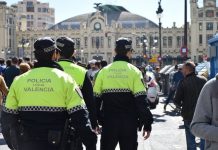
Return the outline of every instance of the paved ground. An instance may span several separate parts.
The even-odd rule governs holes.
[[[186,148],[184,130],[182,127],[182,118],[178,116],[173,112],[172,113],[172,109],[169,105],[166,112],[163,112],[163,105],[164,104],[160,103],[157,108],[157,109],[152,111],[153,114],[155,119],[155,122],[153,126],[153,130],[150,139],[146,140],[145,142],[142,138],[141,133],[139,133],[139,145],[138,150],[186,150]],[[2,136],[0,133],[0,150],[9,150],[5,144]],[[116,150],[120,150],[118,146]],[[99,149],[99,145],[98,143],[98,147]]]

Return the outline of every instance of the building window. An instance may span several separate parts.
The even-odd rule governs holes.
[[[103,47],[104,49],[104,37],[101,37],[101,42],[100,40],[101,45],[100,43],[102,49]]]
[[[136,37],[136,47],[139,48],[140,46],[141,41],[140,37]]]
[[[48,11],[48,8],[42,8],[42,12],[45,13],[49,12]]]
[[[108,40],[108,48],[111,48],[111,37],[109,35]]]
[[[199,38],[199,45],[202,45],[203,39],[203,37],[200,33]]]
[[[88,37],[86,37],[85,36],[84,41],[85,48],[87,48],[88,44]]]
[[[206,25],[206,30],[213,30],[213,23],[212,22],[208,22]]]
[[[13,24],[13,19],[11,18],[9,18],[9,24]]]
[[[76,49],[79,50],[80,48],[80,38],[77,38],[75,39],[76,43]]]
[[[179,36],[177,36],[177,48],[181,47],[181,37]]]
[[[100,44],[100,40],[99,37],[96,37],[96,43],[95,44],[97,49],[99,49]]]
[[[102,44],[103,40],[102,38],[104,37],[99,38],[101,37],[92,37],[92,48],[97,48],[98,50],[101,45],[101,47],[105,45],[103,43]]]
[[[218,29],[218,22],[217,24],[217,31]]]
[[[203,12],[201,12],[198,14],[199,18],[203,18]]]
[[[12,35],[12,31],[10,27],[9,29],[9,35],[11,36]]]
[[[163,37],[163,47],[166,48],[167,46],[167,37]]]
[[[93,38],[92,36],[92,48],[95,48],[96,44],[96,42],[94,41],[96,41],[94,36]]]
[[[38,12],[41,12],[41,8],[38,8]]]
[[[218,12],[216,12],[216,17],[218,17]]]
[[[214,11],[212,10],[207,10],[206,13],[206,17],[211,17],[209,18],[214,17]]]
[[[33,2],[29,1],[27,1],[26,10],[28,12],[34,12],[34,7]]]
[[[199,31],[202,31],[202,23],[199,23]]]
[[[172,36],[169,36],[168,39],[168,47],[171,48],[172,48],[173,40]]]
[[[12,41],[13,40],[9,39],[9,48],[13,47],[12,46]]]

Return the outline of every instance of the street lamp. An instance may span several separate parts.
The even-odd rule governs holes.
[[[188,39],[187,41],[188,37],[187,39],[188,35],[187,36],[188,33],[187,32],[188,28],[187,30],[188,26],[187,19],[187,0],[185,0],[184,13],[184,39],[183,48],[185,53],[184,54],[185,60],[187,57],[187,51],[188,41],[187,43]]]
[[[162,57],[162,46],[161,48],[162,44],[161,46],[162,42],[161,38],[162,40],[161,34],[161,30],[162,26],[161,19],[163,10],[161,6],[161,0],[159,0],[158,5],[159,5],[157,10],[156,13],[159,20],[159,60],[160,66],[161,68],[162,59],[161,61]]]

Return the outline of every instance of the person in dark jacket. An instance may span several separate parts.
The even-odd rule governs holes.
[[[129,64],[132,53],[132,43],[129,39],[125,38],[121,38],[116,41],[116,47],[115,49],[116,55],[113,63],[105,67],[100,71],[98,75],[94,86],[94,90],[97,106],[97,111],[98,121],[102,123],[101,150],[115,150],[116,146],[119,141],[120,150],[137,150],[137,127],[142,128],[143,126],[143,136],[145,140],[150,136],[151,129],[151,125],[153,121],[153,118],[146,101],[146,91],[145,87],[143,83],[143,79],[141,71],[130,63]]]
[[[20,69],[18,67],[18,59],[17,57],[13,57],[11,61],[12,62],[11,66],[7,67],[4,72],[3,76],[5,80],[6,84],[8,87],[9,89],[15,77],[19,75],[20,73]]]
[[[184,122],[186,137],[187,146],[187,150],[196,150],[196,146],[195,137],[190,131],[190,125],[193,118],[194,113],[198,98],[201,91],[201,90],[206,82],[207,81],[206,78],[198,76],[195,73],[195,64],[192,62],[186,62],[183,66],[182,71],[185,78],[182,80],[180,82],[176,91],[174,102],[175,103],[177,107],[182,107],[181,114],[183,118]],[[204,142],[205,141],[201,140],[201,150],[205,149],[204,148]]]
[[[1,76],[4,72],[6,68],[5,61],[3,58],[0,58],[0,74]]]

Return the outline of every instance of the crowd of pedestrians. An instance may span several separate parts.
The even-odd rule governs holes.
[[[145,140],[149,138],[152,130],[153,116],[150,110],[155,108],[159,101],[158,93],[162,89],[160,69],[157,65],[153,70],[151,66],[135,66],[130,63],[133,49],[131,40],[124,38],[119,38],[116,42],[114,61],[110,64],[103,60],[99,61],[94,59],[89,61],[87,65],[75,60],[73,56],[75,48],[75,44],[73,40],[67,37],[60,37],[55,42],[52,38],[46,37],[37,40],[34,44],[34,53],[36,60],[31,62],[30,58],[26,58],[20,59],[16,57],[6,60],[0,58],[0,84],[2,111],[1,120],[2,132],[6,142],[11,149],[16,150],[82,150],[84,144],[87,150],[96,150],[97,134],[101,134],[101,150],[114,150],[119,142],[120,150],[137,150],[137,130],[143,130],[143,136]],[[181,115],[183,118],[186,136],[187,150],[196,150],[196,137],[201,137],[200,150],[216,150],[218,147],[218,132],[217,125],[218,107],[216,90],[218,76],[207,83],[207,79],[196,74],[195,65],[192,61],[188,61],[181,65],[176,65],[170,81],[170,87],[168,96],[165,102],[164,111],[172,100],[176,107],[181,110]]]

